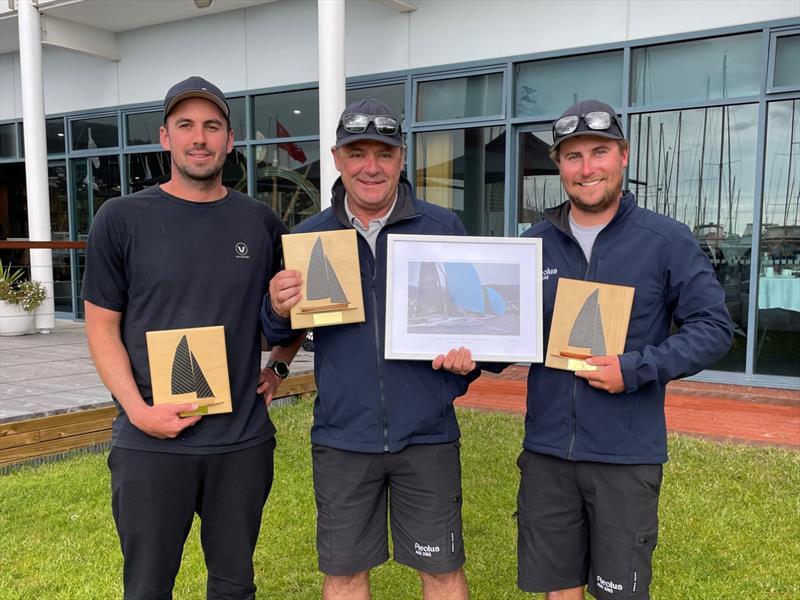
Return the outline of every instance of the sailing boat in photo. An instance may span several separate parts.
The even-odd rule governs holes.
[[[591,293],[582,306],[576,318],[569,335],[567,348],[560,350],[559,355],[569,358],[585,359],[594,356],[602,356],[606,354],[605,339],[599,301],[599,287]]]
[[[315,242],[310,256],[307,274],[305,301],[299,307],[300,312],[308,313],[349,309],[350,304],[336,273],[324,251],[322,240],[319,236]]]

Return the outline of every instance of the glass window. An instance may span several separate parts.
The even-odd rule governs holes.
[[[405,88],[404,84],[391,84],[393,85],[378,86],[346,90],[346,105],[369,96],[376,98],[380,100],[390,107],[400,116],[401,120],[405,120]]]
[[[17,151],[16,142],[17,136],[16,123],[0,124],[0,158],[11,158],[17,156]]]
[[[482,127],[455,130],[420,133],[416,135],[416,189],[419,197],[454,211],[460,217],[469,233],[473,235],[503,236],[505,218],[504,201],[505,151],[505,127]]]
[[[53,241],[66,241],[70,239],[68,204],[67,195],[67,174],[66,165],[62,162],[58,164],[50,164],[48,168],[50,211],[52,237]],[[55,310],[61,312],[72,313],[71,251],[55,249],[52,253]]]
[[[70,124],[71,128],[71,142],[73,150],[114,147],[118,146],[118,123],[116,115],[111,116],[95,117],[92,118],[72,120]]]
[[[76,231],[79,240],[84,241],[88,235],[93,218],[98,208],[108,199],[121,195],[119,160],[118,155],[109,155],[75,159],[71,160],[73,195],[75,213],[74,218]]]
[[[714,267],[718,280],[725,290],[727,307],[737,327],[737,331],[731,352],[711,369],[743,372],[745,367],[745,338],[750,274],[756,138],[757,134],[757,104],[706,108],[636,115],[631,118],[630,148],[628,174],[630,189],[636,194],[639,205],[672,217],[689,226]]]
[[[318,135],[319,120],[318,91],[314,89],[255,96],[253,100],[254,139],[260,139],[312,135]]]
[[[163,123],[163,111],[148,112],[131,114],[125,115],[127,129],[126,140],[126,144],[130,146],[152,144],[160,144],[160,128]]]
[[[757,335],[754,372],[797,377],[800,363],[800,99],[769,103],[762,205],[762,226],[760,246]]]
[[[230,109],[230,125],[234,133],[234,137],[235,141],[243,141],[247,139],[246,108],[245,97],[234,98],[226,99]]]
[[[169,152],[163,151],[137,154],[132,154],[125,157],[127,161],[128,187],[128,193],[133,193],[154,185],[166,182],[170,179],[170,172],[171,164]]]
[[[773,82],[773,86],[778,87],[788,86],[795,87],[800,87],[800,34],[796,35],[788,35],[776,37],[775,50],[775,61]]]
[[[493,73],[484,75],[419,82],[417,90],[417,121],[432,121],[496,115],[503,114],[502,101],[503,73]]]
[[[270,206],[288,227],[292,228],[308,217],[320,211],[319,142],[291,143],[262,145],[255,147],[256,175],[256,190],[255,197]]]
[[[235,147],[227,157],[223,167],[222,180],[222,184],[245,194],[248,194],[247,173],[247,165],[246,148],[242,147]]]
[[[47,154],[61,154],[65,152],[65,139],[64,118],[53,118],[46,120],[46,134]]]
[[[601,99],[612,106],[619,107],[622,103],[623,52],[619,51],[604,53],[523,63],[515,66],[514,97],[515,115],[522,116],[560,115],[566,108],[579,101],[591,98]]]
[[[520,235],[534,224],[542,220],[546,209],[559,205],[568,200],[561,184],[558,168],[549,157],[548,150],[553,141],[552,130],[548,126],[547,130],[519,132],[518,205],[518,217],[517,234]]]
[[[762,36],[759,32],[749,34],[654,46],[634,49],[632,53],[632,75],[631,88],[632,104],[638,106],[679,101],[694,101],[755,95],[759,93],[762,74],[761,42]]]

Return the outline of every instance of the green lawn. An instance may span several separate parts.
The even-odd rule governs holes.
[[[654,599],[707,600],[745,598],[800,599],[800,580],[797,569],[800,557],[800,452],[721,444],[673,436],[662,494],[660,538],[655,557]],[[120,597],[121,558],[109,506],[109,479],[104,454],[88,454],[55,463],[22,470],[0,477],[0,599],[108,599]],[[473,599],[532,598],[516,589],[515,523],[513,517],[518,473],[515,463],[522,437],[521,417],[462,410],[458,414],[463,427],[464,519],[468,576]],[[317,571],[314,538],[315,523],[308,436],[311,420],[311,403],[307,400],[272,412],[279,432],[275,480],[255,558],[260,599],[319,599],[321,578]],[[400,600],[420,597],[416,575],[390,562],[374,571],[372,579],[375,599]],[[195,527],[188,542],[174,597],[191,600],[204,598],[204,566]]]

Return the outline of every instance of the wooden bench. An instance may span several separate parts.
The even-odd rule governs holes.
[[[111,440],[111,425],[117,414],[117,408],[112,405],[99,408],[94,408],[31,419],[0,423],[0,474],[10,466],[48,457],[52,458],[81,449],[106,445]],[[308,372],[288,377],[279,388],[279,399],[311,392],[316,390],[313,373]]]

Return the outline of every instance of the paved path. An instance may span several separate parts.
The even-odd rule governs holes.
[[[796,448],[800,448],[800,391],[686,382],[674,382],[668,386],[666,405],[667,426],[670,431],[714,439]],[[470,386],[469,392],[455,403],[460,406],[519,413],[525,413],[526,368],[515,365],[501,375],[484,374]]]

